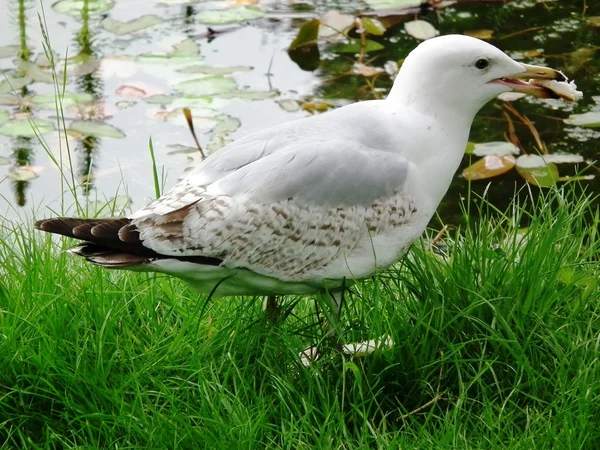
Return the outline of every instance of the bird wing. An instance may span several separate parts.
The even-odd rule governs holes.
[[[304,138],[290,139],[274,148],[272,139],[253,139],[247,145],[250,152],[255,153],[262,148],[261,157],[234,163],[226,160],[231,153],[226,151],[209,166],[225,168],[218,178],[208,170],[197,170],[154,204],[133,216],[132,224],[138,229],[142,243],[159,254],[180,257],[200,256],[218,258],[228,267],[243,267],[262,274],[290,280],[311,277],[336,259],[349,254],[371,233],[383,233],[408,221],[414,212],[414,202],[405,195],[404,186],[411,164],[399,153],[372,148],[359,141],[341,137],[324,138],[313,133],[303,133]],[[245,152],[243,146],[236,151]]]

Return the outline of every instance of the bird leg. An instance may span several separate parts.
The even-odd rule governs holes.
[[[272,325],[276,323],[280,318],[282,310],[280,306],[278,305],[277,301],[277,297],[274,295],[270,295],[265,298],[263,308],[267,322]]]
[[[339,329],[339,324],[343,302],[343,288],[342,290],[334,292],[327,291],[318,293],[316,297],[317,299],[317,304],[319,305],[325,316],[326,324],[322,324],[327,328],[327,336],[335,339],[336,346],[339,346],[339,339],[341,335],[341,331]]]

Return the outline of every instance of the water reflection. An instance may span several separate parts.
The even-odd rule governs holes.
[[[95,156],[100,146],[101,141],[97,136],[85,135],[79,138],[75,150],[79,155],[78,162],[77,175],[82,192],[84,197],[88,197],[90,192],[94,187],[94,172],[96,168],[96,160]],[[89,22],[90,17],[88,5],[89,0],[85,0],[83,6],[81,13],[81,28],[78,33],[75,40],[76,46],[78,53],[74,60],[81,64],[89,64],[97,59],[97,54],[92,45],[92,35],[90,31]],[[85,71],[82,75],[76,78],[75,83],[78,92],[91,95],[92,101],[89,105],[93,115],[94,108],[101,100],[103,96],[103,90],[104,84],[98,71]]]

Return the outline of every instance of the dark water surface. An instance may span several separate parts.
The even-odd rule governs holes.
[[[420,41],[406,31],[404,23],[418,18],[429,23],[442,34],[467,33],[485,37],[517,60],[559,68],[575,80],[586,97],[575,105],[559,100],[524,98],[510,102],[498,100],[484,107],[473,124],[471,142],[514,141],[522,154],[539,154],[540,141],[549,154],[566,153],[580,156],[580,162],[542,166],[542,184],[565,183],[566,177],[583,173],[582,185],[600,193],[600,164],[600,108],[600,0],[582,0],[482,2],[478,1],[442,2],[437,8],[415,7],[415,0],[379,0],[339,2],[257,1],[204,2],[180,0],[64,0],[55,3],[31,1],[0,0],[0,101],[0,215],[14,219],[36,210],[39,216],[76,208],[69,186],[76,185],[77,201],[91,213],[108,214],[108,205],[127,211],[141,207],[155,195],[148,141],[152,137],[158,167],[165,186],[170,187],[185,168],[200,160],[180,108],[190,107],[202,146],[210,151],[250,132],[350,102],[383,97],[391,86],[394,69]],[[375,50],[361,54],[344,44],[343,39],[321,37],[317,46],[305,46],[291,58],[287,50],[302,25],[316,17],[336,28],[346,26],[352,17],[332,15],[331,10],[351,15],[378,10],[376,24],[387,28],[384,35],[370,34]],[[481,193],[488,188],[488,196],[499,206],[507,205],[515,190],[526,183],[515,167],[503,174],[471,183],[473,191]],[[55,91],[38,16],[43,14],[62,86],[62,73],[66,67],[64,118],[55,111]],[[469,183],[458,173],[440,210],[443,221],[460,222],[459,200],[467,195]],[[27,112],[37,121],[46,149],[30,131]],[[573,114],[584,114],[582,127],[564,122]],[[55,130],[67,126],[71,161],[63,137]],[[481,157],[466,154],[462,169]],[[355,30],[348,34],[356,46],[360,42]],[[397,8],[392,12],[379,11],[383,7]],[[493,157],[492,165],[507,158]]]

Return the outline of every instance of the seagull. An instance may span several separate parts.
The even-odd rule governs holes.
[[[126,218],[91,219],[64,217],[38,220],[36,229],[81,240],[82,244],[69,251],[105,268],[158,272],[181,278],[201,292],[215,296],[250,295],[268,296],[274,309],[274,295],[315,295],[328,310],[327,318],[335,323],[344,287],[395,263],[406,253],[412,243],[420,237],[447,191],[463,157],[474,116],[487,102],[510,90],[545,97],[553,95],[540,81],[568,81],[561,71],[519,63],[489,43],[463,35],[447,35],[422,42],[404,60],[387,99],[358,102],[315,116],[288,122],[247,135],[211,154],[165,194]]]

